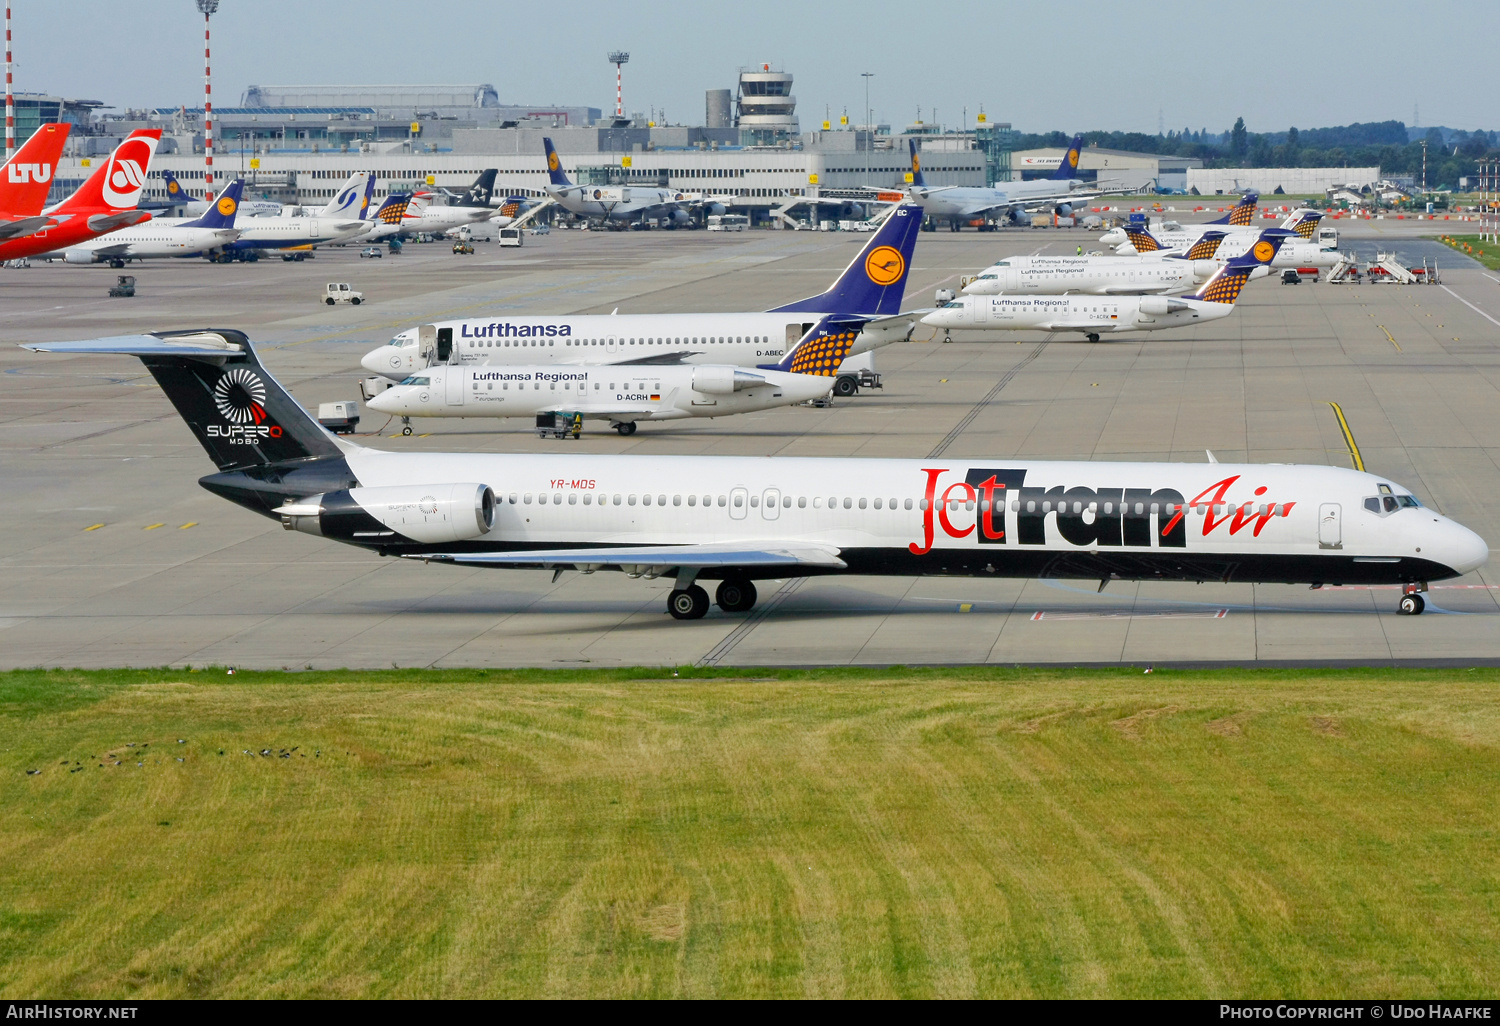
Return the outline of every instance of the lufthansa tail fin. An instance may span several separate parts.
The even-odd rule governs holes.
[[[48,123],[40,126],[32,135],[0,169],[0,213],[18,217],[33,217],[40,214],[46,203],[58,161],[71,126],[67,123]]]
[[[192,198],[170,170],[162,169],[161,174],[167,196],[167,202],[174,205],[190,203]]]
[[[1245,285],[1256,271],[1271,264],[1281,245],[1292,233],[1281,228],[1263,230],[1258,239],[1247,252],[1226,262],[1204,285],[1199,293],[1183,298],[1207,302],[1233,304]]]
[[[776,309],[769,312],[811,312],[884,316],[899,313],[910,269],[913,251],[922,224],[922,207],[912,204],[904,204],[894,210],[881,227],[826,292]]]
[[[1237,226],[1247,226],[1252,224],[1259,200],[1259,194],[1253,191],[1244,194],[1237,205],[1225,216],[1205,223]]]
[[[220,229],[233,228],[245,183],[243,179],[236,178],[225,188],[206,213],[195,220],[182,223],[181,227]]]
[[[1160,243],[1143,224],[1135,223],[1127,223],[1123,228],[1128,240],[1137,253],[1160,252],[1164,249]]]
[[[1296,235],[1305,240],[1312,240],[1317,230],[1318,225],[1324,216],[1322,212],[1310,209],[1300,209],[1293,212],[1283,223],[1280,227],[1293,231]]]
[[[1208,259],[1214,258],[1222,241],[1227,237],[1227,233],[1220,231],[1206,231],[1182,258],[1189,260]]]
[[[768,369],[826,377],[836,376],[839,368],[857,339],[867,319],[836,314],[823,318],[808,331],[778,364],[761,366]]]
[[[508,196],[501,205],[499,211],[500,216],[514,219],[519,216],[526,208],[528,204],[528,198],[524,196]]]
[[[52,209],[59,213],[96,213],[135,209],[162,133],[161,129],[136,130],[118,145],[101,167],[90,176],[79,189]]]
[[[104,338],[77,342],[35,343],[24,346],[32,351],[65,354],[113,354],[139,357],[221,471],[341,455],[345,446],[357,449],[352,443],[340,443],[308,414],[261,365],[246,334],[234,330],[201,329]]]
[[[390,193],[370,220],[384,224],[401,224],[407,208],[412,197],[410,193]]]
[[[926,183],[921,170],[919,152],[916,140],[909,139],[911,162],[911,184],[920,187],[925,187]]]
[[[1057,170],[1051,177],[1055,180],[1067,180],[1076,179],[1080,160],[1082,144],[1082,134],[1074,137]]]
[[[375,177],[374,172],[354,172],[319,213],[320,217],[352,219],[362,219],[369,201],[369,195],[372,190]]]
[[[568,187],[573,185],[562,170],[561,163],[552,141],[548,136],[543,139],[550,184],[557,187]]]

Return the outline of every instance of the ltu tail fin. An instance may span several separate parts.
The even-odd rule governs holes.
[[[1055,180],[1065,180],[1076,179],[1080,160],[1082,144],[1082,138],[1081,134],[1074,137],[1057,170],[1051,177]]]
[[[207,228],[216,229],[233,228],[244,185],[244,180],[237,178],[227,186],[206,213],[195,220],[182,223],[181,227]]]
[[[866,318],[852,318],[842,315],[832,315],[823,318],[807,332],[778,364],[762,366],[768,369],[826,377],[834,377],[866,323]]]
[[[203,329],[103,338],[88,341],[28,344],[24,348],[49,353],[134,355],[141,359],[221,471],[342,454],[341,444],[309,415],[261,365],[247,336],[234,330]]]
[[[922,224],[922,207],[906,203],[896,209],[827,291],[799,302],[776,308],[772,312],[811,312],[892,316],[899,312],[910,270],[913,251]]]
[[[1209,231],[1204,233],[1185,255],[1186,260],[1210,259],[1214,258],[1222,241],[1227,237],[1227,233],[1220,231]]]
[[[40,126],[32,135],[0,169],[0,210],[15,217],[33,217],[39,215],[46,203],[58,161],[71,126],[67,123],[48,123]]]
[[[1159,242],[1144,225],[1136,224],[1127,224],[1122,227],[1130,243],[1138,253],[1157,252],[1163,251]]]
[[[1265,230],[1247,252],[1226,262],[1204,285],[1199,293],[1184,298],[1206,302],[1233,304],[1255,271],[1272,263],[1283,241],[1293,234],[1280,228]]]
[[[549,182],[554,186],[567,187],[572,184],[562,170],[561,163],[552,141],[548,136],[543,138]]]
[[[58,213],[90,213],[134,209],[144,186],[151,162],[162,133],[160,129],[136,130],[119,144],[102,166],[75,192],[53,208]]]
[[[911,184],[922,187],[927,186],[921,170],[919,152],[916,140],[909,139],[911,162]]]
[[[1237,205],[1225,216],[1205,223],[1238,226],[1247,226],[1253,224],[1254,215],[1259,203],[1259,194],[1253,191],[1244,194]]]

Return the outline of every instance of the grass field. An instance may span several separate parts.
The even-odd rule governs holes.
[[[1500,270],[1500,244],[1481,238],[1478,234],[1434,237],[1460,252],[1473,258],[1492,270]]]
[[[493,673],[12,672],[0,675],[0,996],[36,996],[1494,996],[1500,973],[1500,671],[924,671],[893,669],[671,679],[670,671]]]

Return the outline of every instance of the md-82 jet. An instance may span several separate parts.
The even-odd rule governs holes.
[[[247,336],[235,330],[200,330],[26,345],[40,353],[134,355],[143,361],[216,466],[199,484],[211,492],[295,531],[394,557],[469,567],[623,572],[630,577],[673,581],[666,608],[678,620],[702,618],[711,604],[701,582],[718,581],[715,598],[722,612],[738,615],[755,606],[758,581],[822,575],[947,576],[1089,580],[1256,582],[1325,585],[1397,585],[1400,613],[1421,613],[1428,583],[1469,574],[1488,562],[1486,540],[1423,504],[1408,489],[1381,475],[1325,466],[1016,460],[1008,456],[904,459],[401,452],[375,450],[333,436],[300,407],[260,362]]]

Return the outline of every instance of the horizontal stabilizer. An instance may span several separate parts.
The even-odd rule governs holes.
[[[837,548],[809,543],[769,543],[762,547],[751,542],[719,545],[639,546],[494,552],[411,554],[405,558],[473,566],[558,568],[567,567],[588,570],[606,567],[616,567],[653,576],[664,576],[679,568],[762,567],[812,567],[842,569],[847,566],[839,557]]]
[[[95,214],[87,217],[87,225],[89,230],[97,234],[104,234],[124,227],[136,225],[151,219],[152,215],[146,211],[133,208],[108,214]]]
[[[148,356],[223,356],[240,354],[244,351],[242,347],[213,332],[193,332],[162,338],[152,335],[132,335],[105,337],[93,340],[23,344],[22,348],[37,352],[64,354],[102,354]]]
[[[53,217],[40,216],[24,217],[5,222],[0,222],[0,241],[24,237],[52,226],[58,223]]]

